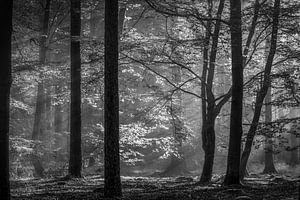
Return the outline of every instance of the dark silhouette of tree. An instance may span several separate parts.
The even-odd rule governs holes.
[[[230,0],[230,22],[231,44],[232,72],[232,100],[231,104],[230,125],[230,133],[228,154],[227,163],[227,169],[224,184],[225,185],[239,184],[240,182],[239,172],[240,160],[241,145],[242,129],[242,121],[243,99],[243,67],[242,44],[241,16],[241,0]]]
[[[70,149],[69,172],[70,177],[81,177],[82,158],[81,145],[81,66],[80,43],[81,21],[81,0],[72,0],[71,3],[71,100],[70,113],[71,117],[70,132]]]
[[[271,126],[272,118],[272,104],[271,106],[272,98],[272,93],[271,82],[270,80],[269,87],[267,93],[265,97],[265,116],[266,130],[269,132],[265,132],[265,143],[264,141],[265,147],[264,146],[265,154],[265,163],[263,172],[264,174],[268,174],[277,173],[276,169],[274,165],[273,152],[273,135]],[[267,35],[265,43],[265,53],[266,61],[268,56],[270,48],[270,38],[269,34],[271,29],[269,27],[266,31],[266,35]]]
[[[1,1],[0,5],[1,27],[2,36],[0,38],[0,48],[1,52],[0,57],[1,61],[0,74],[0,120],[0,155],[1,159],[0,166],[0,196],[2,200],[9,200],[10,198],[9,168],[9,122],[10,100],[11,72],[11,45],[12,23],[12,13],[13,1],[6,0],[8,1]]]
[[[214,89],[215,83],[214,79],[216,71],[215,68],[217,58],[219,38],[219,34],[222,29],[221,23],[229,24],[222,20],[222,15],[225,4],[223,0],[219,2],[218,9],[215,17],[212,16],[213,5],[214,1],[207,0],[208,15],[201,19],[201,20],[194,16],[193,12],[179,12],[179,6],[168,3],[165,4],[158,1],[147,0],[146,2],[156,11],[165,15],[187,17],[195,17],[195,19],[202,21],[206,30],[205,36],[203,38],[203,59],[202,74],[199,80],[201,83],[201,95],[189,91],[183,90],[175,85],[173,81],[167,80],[168,83],[178,90],[178,89],[185,93],[190,94],[201,99],[202,121],[201,133],[202,137],[202,147],[204,151],[204,163],[200,181],[200,183],[206,183],[211,180],[212,174],[215,151],[215,125],[216,119],[224,105],[227,103],[231,96],[232,92],[232,88],[229,88],[226,92],[224,91],[222,95],[217,95],[217,93]],[[249,32],[247,37],[245,46],[243,52],[244,56],[243,63],[243,68],[247,65],[249,60],[251,60],[251,56],[249,56],[249,50],[253,39],[257,23],[258,15],[261,5],[258,0],[254,2],[252,21],[248,28]],[[175,64],[179,64],[184,69],[190,70],[188,67],[176,61],[172,60]],[[157,75],[165,79],[167,79],[159,74]],[[200,40],[203,37],[198,36]],[[192,71],[194,75],[196,73]]]
[[[243,151],[241,159],[241,179],[243,179],[250,154],[253,141],[259,122],[259,120],[264,99],[267,94],[268,90],[270,86],[271,79],[270,75],[277,46],[277,38],[279,21],[280,7],[280,0],[276,0],[274,3],[273,17],[272,26],[271,39],[270,44],[270,48],[269,52],[265,66],[263,77],[262,87],[260,89],[257,93],[255,102],[255,106],[253,118],[248,132],[244,150]]]
[[[213,92],[213,83],[215,72],[215,66],[218,48],[219,33],[221,26],[221,21],[217,20],[214,27],[214,31],[212,35],[212,41],[210,55],[209,55],[209,45],[210,37],[209,35],[211,23],[209,19],[207,28],[206,38],[206,42],[203,53],[203,59],[204,61],[202,73],[202,81],[201,90],[202,100],[202,132],[201,130],[202,138],[202,147],[205,153],[204,156],[204,163],[202,172],[200,180],[201,183],[205,183],[210,181],[212,176],[213,164],[214,160],[215,148],[215,121],[217,116],[220,111],[221,107],[216,105],[215,96]],[[217,19],[221,19],[221,16],[224,8],[225,0],[221,0],[218,8],[217,15]],[[212,9],[212,1],[208,1],[210,9]],[[225,98],[229,99],[229,94]],[[228,101],[226,100],[224,103]],[[211,16],[208,17],[212,18]]]
[[[43,128],[44,130],[43,124],[45,119],[44,115],[45,111],[45,91],[43,77],[41,73],[40,76],[40,80],[37,87],[37,92],[36,105],[34,118],[34,122],[32,136],[32,140],[40,140],[42,135],[43,135]],[[44,6],[42,3],[44,13],[42,17],[41,18],[41,27],[39,53],[39,61],[41,66],[42,66],[46,63],[47,47],[48,34],[49,26],[50,8],[51,0],[48,0],[44,1]],[[42,165],[42,162],[38,155],[34,154],[33,156],[32,154],[32,163],[34,167],[36,176],[43,177],[44,173],[44,169]]]
[[[120,172],[119,140],[119,106],[118,83],[118,45],[119,41],[118,26],[118,0],[106,0],[105,3],[105,78],[104,95],[104,127],[105,131],[104,150],[104,163],[105,167],[104,172],[105,179],[104,192],[105,197],[114,197],[122,195],[121,187]]]

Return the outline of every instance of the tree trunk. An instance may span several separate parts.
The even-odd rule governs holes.
[[[62,133],[63,129],[63,111],[62,104],[59,102],[57,102],[55,106],[54,117],[54,131],[57,133]],[[58,99],[59,99],[59,95],[61,94],[61,88],[62,90],[60,83],[57,83],[59,84],[55,86],[55,93]]]
[[[297,124],[292,124],[292,125],[290,129],[290,146],[291,148],[289,160],[288,164],[292,167],[294,167],[299,164],[298,152],[299,146],[297,146],[297,136],[296,138],[297,132]],[[295,108],[290,110],[289,117],[294,118],[299,117],[299,109]]]
[[[38,83],[37,90],[36,107],[35,112],[33,129],[32,136],[32,140],[41,140],[41,137],[43,134],[44,127],[43,124],[45,120],[45,95],[44,86],[43,75],[40,75],[40,82]],[[47,46],[48,32],[49,26],[50,8],[51,0],[45,0],[45,5],[44,10],[43,17],[41,21],[42,30],[40,38],[40,44],[39,61],[42,67],[46,62]],[[34,167],[35,171],[35,175],[39,177],[43,177],[44,173],[44,168],[43,170],[42,162],[36,152],[35,155],[32,155],[32,163]]]
[[[202,76],[202,88],[201,94],[205,93],[202,100],[202,145],[205,155],[202,174],[200,179],[200,183],[206,183],[210,181],[212,176],[213,164],[214,160],[215,148],[215,120],[216,116],[215,103],[215,97],[213,91],[213,83],[215,71],[215,62],[216,60],[219,35],[221,24],[220,20],[218,20],[214,27],[214,32],[212,36],[212,40],[211,51],[209,58],[209,67],[207,70],[208,64],[204,61]],[[217,14],[217,18],[221,20],[221,17],[224,7],[225,0],[221,0],[219,4]],[[204,59],[208,59],[208,49],[204,49],[203,55]],[[213,6],[212,1],[208,1],[209,7],[209,15],[211,15],[211,10]],[[210,35],[206,35],[206,45],[209,46]],[[211,24],[209,24],[208,31],[210,31],[205,34],[210,34]]]
[[[105,197],[118,197],[122,196],[120,173],[119,139],[119,105],[118,82],[118,45],[119,41],[118,26],[118,0],[105,0],[105,62],[104,93],[104,126],[105,132],[104,147],[104,163],[105,167],[104,172],[105,180],[104,189],[104,193]]]
[[[265,166],[263,172],[265,174],[270,174],[277,173],[277,172],[274,165],[273,154],[273,141],[272,130],[270,129],[268,133],[265,133]],[[265,120],[266,126],[271,126],[267,123],[271,123],[272,121],[272,107],[270,103],[271,103],[271,87],[269,87],[268,91],[265,98]]]
[[[239,172],[241,147],[242,127],[243,93],[243,67],[242,44],[241,16],[241,0],[230,0],[230,21],[231,43],[232,71],[232,100],[231,104],[230,127],[229,149],[228,152],[227,166],[226,177],[225,175],[224,185],[240,184],[240,176]]]
[[[211,119],[208,118],[206,122],[207,123],[204,127],[202,134],[202,147],[204,151],[204,161],[203,168],[200,180],[200,183],[208,183],[211,179],[212,175],[214,158],[215,150],[215,132],[214,128],[215,124],[215,118]],[[208,115],[211,115],[209,112],[208,113]]]
[[[1,50],[0,58],[1,62],[0,73],[0,119],[0,155],[1,159],[0,166],[0,196],[2,200],[10,200],[10,193],[9,170],[9,123],[10,101],[10,97],[11,75],[11,46],[12,24],[12,13],[13,1],[1,1],[0,6],[0,13],[1,27],[2,37],[0,37],[0,52]]]
[[[250,128],[247,134],[247,137],[244,150],[242,154],[240,171],[242,180],[244,177],[245,172],[248,160],[251,150],[253,141],[259,122],[259,120],[263,103],[263,101],[267,93],[270,83],[270,75],[272,67],[274,57],[276,52],[277,42],[277,37],[279,20],[280,6],[280,0],[275,0],[274,7],[273,16],[272,29],[271,40],[270,49],[266,64],[265,66],[264,75],[262,86],[260,90],[257,93],[256,97],[254,113]]]
[[[46,87],[48,88],[45,88],[45,129],[49,131],[51,131],[52,125],[52,99],[51,95],[52,91],[52,85],[51,87],[50,82],[51,81],[47,80],[45,86]]]
[[[81,143],[81,65],[80,44],[81,22],[81,0],[72,0],[71,3],[71,98],[70,113],[71,117],[70,122],[70,149],[69,172],[70,177],[81,177],[82,160]]]
[[[202,140],[202,147],[204,151],[204,156],[205,156],[203,168],[202,175],[200,176],[208,176],[207,167],[206,167],[204,172],[204,166],[207,161],[206,155],[205,155],[204,142],[207,130],[206,125],[207,127],[207,102],[206,83],[208,67],[209,47],[210,41],[211,23],[210,19],[207,23],[205,38],[203,50],[203,61],[202,72],[201,79],[202,77],[201,86],[201,98],[202,96],[201,102],[202,122],[201,132]],[[208,6],[209,8],[208,13],[209,17],[212,17],[212,1],[208,0]]]

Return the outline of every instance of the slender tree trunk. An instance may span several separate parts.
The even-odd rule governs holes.
[[[57,133],[62,133],[63,129],[63,111],[62,104],[60,102],[56,102],[58,103],[56,104],[54,110],[55,108],[54,115],[54,131]],[[62,90],[60,83],[57,83],[59,84],[55,86],[55,94],[57,95],[57,99],[58,97],[61,93],[61,88]]]
[[[10,97],[11,75],[11,46],[12,24],[12,13],[13,1],[1,1],[0,6],[0,22],[2,35],[0,38],[0,52],[1,50],[0,58],[1,62],[0,73],[0,119],[0,155],[1,159],[0,166],[0,196],[2,200],[10,200],[10,193],[9,170],[9,123],[10,101]]]
[[[35,112],[33,129],[32,136],[32,140],[40,140],[43,133],[44,128],[43,124],[45,120],[45,93],[43,77],[44,76],[40,75],[41,81],[38,83],[37,90],[36,107]],[[50,8],[51,0],[44,0],[45,4],[43,17],[41,21],[42,30],[40,38],[40,44],[39,61],[42,67],[46,62],[47,46],[47,43],[49,26]],[[41,160],[37,154],[36,152],[35,155],[32,155],[32,163],[34,167],[35,171],[35,175],[39,177],[43,177],[44,171]]]
[[[227,166],[226,177],[225,175],[224,185],[240,184],[240,176],[239,171],[240,161],[241,143],[242,131],[243,91],[243,67],[242,44],[241,16],[241,0],[230,0],[230,21],[231,43],[232,71],[232,100],[231,104],[230,127],[229,149],[228,152]]]
[[[82,160],[81,141],[81,65],[80,44],[81,22],[81,0],[71,0],[71,100],[70,113],[71,117],[70,126],[70,149],[69,172],[70,177],[81,177]]]
[[[38,85],[38,89],[37,96],[35,114],[34,123],[32,135],[32,140],[37,141],[42,139],[43,131],[43,124],[42,122],[45,110],[44,97],[44,85],[43,83],[39,83]],[[38,177],[43,177],[44,175],[44,170],[41,159],[40,158],[38,155],[37,148],[34,148],[35,152],[33,153],[31,157],[31,161],[35,171],[34,170],[34,175]]]
[[[270,83],[270,75],[272,67],[274,57],[276,52],[277,42],[278,26],[279,22],[280,4],[280,0],[275,0],[273,14],[272,30],[271,39],[270,49],[269,53],[265,67],[264,74],[263,83],[261,88],[258,92],[256,97],[254,113],[250,128],[247,134],[247,137],[244,150],[242,154],[240,171],[241,175],[241,179],[243,179],[250,154],[254,137],[259,123],[259,120],[263,103],[263,101],[267,93]]]
[[[207,23],[204,45],[203,50],[203,62],[201,80],[202,78],[201,85],[201,98],[202,96],[201,102],[202,122],[201,132],[202,140],[202,147],[204,151],[204,163],[202,169],[202,174],[200,180],[200,182],[207,182],[206,180],[211,178],[206,178],[208,174],[209,177],[209,172],[207,172],[207,167],[204,167],[207,160],[205,150],[205,142],[207,133],[207,99],[206,86],[207,82],[206,81],[207,77],[208,65],[209,54],[210,38],[211,27],[211,23],[210,19]],[[212,9],[213,5],[211,0],[207,0],[208,6],[209,9],[208,12],[209,17],[212,17]],[[205,175],[205,180],[201,180],[203,175]]]
[[[105,156],[104,161],[105,167],[104,172],[105,180],[104,189],[104,193],[105,197],[118,197],[122,196],[120,173],[119,139],[119,105],[118,82],[118,45],[119,41],[118,26],[118,0],[105,0],[105,73],[104,106],[104,115],[105,119],[104,126],[105,131],[104,150],[104,154]]]
[[[204,133],[202,136],[202,145],[204,152],[204,161],[202,173],[200,179],[200,183],[206,183],[210,181],[212,176],[213,166],[215,150],[215,128],[214,130],[215,123],[215,119],[209,119],[209,116],[207,120],[205,126]],[[208,116],[212,115],[211,114],[210,115],[208,111]]]
[[[49,131],[51,130],[52,126],[52,99],[51,95],[52,91],[52,88],[50,84],[50,80],[47,80],[45,86],[48,88],[45,88],[45,129]]]
[[[205,155],[203,169],[200,180],[200,183],[206,183],[210,181],[212,176],[213,164],[214,160],[215,148],[215,120],[216,116],[215,103],[215,97],[213,91],[213,83],[215,71],[215,64],[217,53],[218,47],[219,31],[220,33],[221,22],[218,20],[214,27],[214,32],[212,36],[212,41],[211,50],[209,58],[209,67],[207,70],[208,64],[204,63],[202,77],[202,82],[204,82],[202,92],[206,93],[203,97],[202,103],[203,103],[202,108],[202,117],[204,120],[202,126],[202,145]],[[220,19],[223,11],[224,7],[225,0],[221,0],[219,4],[217,14],[217,18]],[[204,49],[203,55],[204,59],[208,59],[208,50]],[[208,1],[209,7],[209,13],[211,13],[211,9],[213,5],[212,1]],[[210,37],[206,35],[206,39],[209,47],[209,41]],[[203,102],[203,101],[207,100],[207,102]],[[207,29],[211,29],[210,27]]]
[[[42,124],[43,116],[45,109],[44,90],[44,86],[43,81],[40,83],[38,83],[37,93],[35,111],[34,123],[32,135],[32,140],[40,140],[42,135],[43,135],[43,128]]]
[[[270,131],[267,133],[265,133],[265,166],[263,172],[263,173],[268,174],[270,174],[277,173],[277,172],[274,165],[273,154],[273,139],[272,132],[271,128]],[[271,126],[267,124],[272,122],[272,107],[270,103],[271,103],[271,87],[269,87],[268,91],[265,98],[265,120],[266,126]]]

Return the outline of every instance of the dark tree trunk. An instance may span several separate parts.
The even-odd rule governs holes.
[[[10,200],[10,193],[9,170],[9,122],[10,100],[11,72],[11,45],[12,23],[12,13],[13,1],[8,0],[6,1],[1,1],[0,6],[0,13],[1,29],[2,35],[0,38],[0,52],[1,50],[0,58],[1,62],[0,73],[0,119],[0,155],[1,159],[0,166],[0,196],[2,200]]]
[[[38,83],[38,87],[36,104],[35,113],[34,123],[32,135],[32,140],[37,141],[37,140],[41,140],[41,136],[43,135],[43,129],[42,124],[43,116],[45,108],[44,99],[44,84],[42,83]],[[34,172],[34,176],[41,177],[43,177],[44,173],[44,169],[40,157],[38,156],[37,147],[34,148],[35,151],[33,155],[32,153],[31,160],[31,161],[35,171]]]
[[[272,121],[272,107],[271,103],[272,99],[272,93],[271,82],[270,80],[267,93],[265,97],[265,121],[267,128],[266,130],[269,131],[265,133],[265,148],[264,146],[265,154],[265,164],[263,172],[265,174],[270,174],[277,173],[277,172],[274,165],[273,154],[273,134],[269,123],[273,122]],[[269,53],[270,45],[270,39],[269,35],[270,29],[267,29],[266,34],[267,36],[265,44],[265,56],[267,60],[267,58]]]
[[[204,44],[203,51],[203,62],[201,80],[202,78],[201,85],[201,98],[202,96],[201,102],[202,122],[202,128],[201,132],[202,140],[202,148],[204,149],[204,146],[205,136],[208,134],[206,133],[207,127],[206,129],[207,123],[207,103],[206,86],[206,82],[208,67],[209,49],[210,39],[211,25],[211,21],[209,20],[206,25],[206,31]],[[212,1],[208,0],[209,7],[208,14],[209,12],[209,17],[212,17]],[[205,175],[207,178],[207,172],[204,172],[204,165],[201,177]],[[206,162],[206,158],[205,157],[204,163]],[[205,154],[205,150],[204,150],[204,154]],[[203,180],[200,181],[203,182]]]
[[[215,150],[215,123],[216,113],[220,113],[216,110],[215,97],[213,91],[213,83],[215,72],[215,63],[217,55],[219,34],[220,30],[221,24],[220,20],[218,20],[214,27],[214,32],[212,36],[212,41],[211,50],[209,58],[209,69],[204,69],[208,67],[208,63],[204,62],[203,70],[202,75],[202,85],[202,89],[201,94],[205,93],[203,97],[202,104],[202,116],[203,120],[202,129],[202,147],[204,151],[204,162],[203,169],[200,180],[200,183],[206,183],[210,181],[212,176],[214,158]],[[217,18],[220,19],[223,11],[224,7],[225,0],[221,0],[219,4],[217,14]],[[205,49],[203,55],[204,59],[208,59],[208,49]],[[209,46],[209,42],[210,36],[206,35],[206,45]],[[212,1],[208,1],[209,7],[209,13],[211,13]],[[208,32],[205,34],[210,34],[211,27],[208,27]],[[205,84],[204,80],[207,80]],[[208,102],[203,102],[206,100]]]
[[[32,140],[40,140],[42,135],[43,135],[43,127],[42,123],[44,111],[45,111],[44,90],[44,86],[43,81],[38,83],[37,92],[36,102],[35,111],[34,122],[32,136]]]
[[[275,0],[274,6],[272,28],[271,40],[270,49],[266,64],[265,66],[264,75],[262,86],[260,90],[258,92],[256,97],[254,114],[252,120],[251,125],[247,134],[247,138],[246,140],[245,147],[242,154],[240,171],[241,173],[241,179],[243,179],[245,172],[248,160],[251,150],[253,141],[258,125],[262,107],[263,103],[263,101],[267,93],[270,83],[270,75],[272,67],[274,57],[276,52],[277,42],[277,37],[279,20],[280,6],[280,0]]]
[[[105,0],[105,68],[104,111],[105,122],[104,123],[105,134],[104,147],[104,162],[105,166],[104,173],[105,178],[104,193],[105,197],[117,197],[122,196],[120,173],[119,139],[119,105],[118,82],[118,45],[119,41],[118,26],[118,0]]]
[[[37,94],[34,121],[32,136],[32,140],[41,140],[41,136],[43,135],[44,126],[43,124],[45,120],[45,92],[44,85],[43,76],[41,73],[40,77],[41,79],[37,87]],[[49,26],[50,8],[51,0],[45,0],[44,11],[43,16],[41,20],[41,24],[42,28],[40,39],[39,61],[42,67],[44,65],[46,61],[47,47],[48,32]],[[35,176],[42,177],[43,177],[44,173],[44,168],[43,170],[42,162],[36,152],[35,155],[32,155],[32,163],[34,167],[35,171]]]
[[[241,16],[241,0],[230,0],[230,21],[231,43],[232,71],[232,100],[231,104],[230,127],[230,131],[229,146],[227,164],[227,168],[224,185],[240,184],[240,176],[239,172],[240,160],[241,144],[242,130],[243,90],[243,67],[242,44]]]
[[[215,119],[209,119],[205,122],[207,123],[204,127],[204,133],[202,136],[202,146],[204,150],[204,163],[202,172],[200,180],[200,183],[206,183],[210,181],[212,176],[213,164],[214,160],[215,148],[215,131],[214,127],[215,123]]]
[[[273,154],[273,136],[272,131],[270,128],[269,132],[265,133],[265,166],[263,172],[265,174],[270,174],[277,173],[277,172],[274,165]],[[265,122],[267,127],[268,125],[268,123],[272,122],[272,107],[270,103],[271,103],[271,87],[269,87],[267,94],[265,98]]]
[[[81,0],[71,0],[71,61],[71,96],[70,115],[71,119],[70,120],[70,149],[69,172],[70,177],[81,177],[82,160],[81,143],[81,63],[80,44],[81,22]]]

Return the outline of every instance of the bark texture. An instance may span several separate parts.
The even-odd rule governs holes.
[[[230,21],[231,43],[232,72],[232,100],[231,104],[230,125],[230,133],[228,154],[227,163],[227,169],[225,178],[224,185],[231,185],[240,183],[240,176],[239,172],[240,160],[241,142],[242,130],[243,91],[243,67],[242,44],[241,16],[241,0],[230,0]]]
[[[69,172],[70,177],[81,177],[82,158],[81,143],[81,65],[80,44],[81,22],[81,0],[72,0],[71,3],[71,64],[71,94],[70,117],[71,117],[70,122],[70,149]]]
[[[104,166],[105,164],[104,175],[105,180],[104,189],[104,195],[107,197],[118,197],[122,196],[120,173],[119,139],[119,106],[118,83],[118,45],[119,41],[118,26],[118,0],[105,0],[105,71],[104,84],[105,82],[104,91],[104,127],[105,131],[104,148]]]

